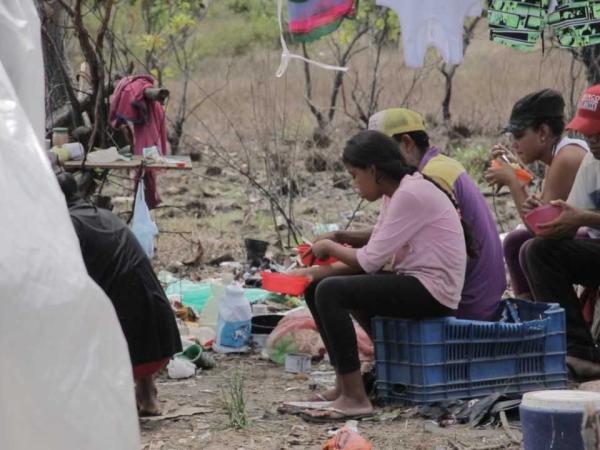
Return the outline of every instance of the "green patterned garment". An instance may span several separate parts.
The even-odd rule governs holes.
[[[533,50],[535,44],[542,34],[546,25],[546,21],[550,0],[529,0],[525,1],[513,0],[488,0],[488,18],[490,29],[490,38],[491,40],[516,49],[527,51]]]
[[[600,1],[558,0],[554,2],[550,0],[488,0],[488,18],[490,29],[490,40],[504,45],[526,51],[531,51],[547,26],[551,27],[561,47],[570,48],[576,48],[600,43]],[[551,5],[556,7],[550,11]]]
[[[600,43],[600,1],[583,1],[563,0],[558,2],[557,9],[548,16],[548,24],[552,27],[561,47],[574,48],[597,44]]]

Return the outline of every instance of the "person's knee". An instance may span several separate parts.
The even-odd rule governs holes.
[[[509,258],[513,255],[518,255],[521,247],[525,241],[531,238],[531,236],[526,230],[518,229],[508,233],[503,240],[503,251],[505,256]]]
[[[532,268],[541,261],[547,264],[551,264],[554,262],[558,262],[556,259],[557,252],[559,252],[560,241],[539,237],[531,240],[526,247],[524,258],[528,266]]]
[[[333,307],[338,304],[336,300],[342,287],[340,281],[335,277],[323,279],[316,287],[314,299],[316,308],[320,311]]]

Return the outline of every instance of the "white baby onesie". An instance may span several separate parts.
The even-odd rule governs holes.
[[[401,28],[405,63],[408,67],[417,68],[422,67],[428,47],[432,46],[436,47],[446,63],[453,64],[459,64],[463,58],[463,27],[465,18],[480,16],[482,12],[482,0],[376,0],[376,4],[393,9],[398,16]]]

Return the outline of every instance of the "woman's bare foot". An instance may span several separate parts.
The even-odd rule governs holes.
[[[135,389],[136,399],[138,410],[139,417],[148,416],[157,416],[161,414],[157,398],[157,390],[152,375],[140,378],[136,380]]]

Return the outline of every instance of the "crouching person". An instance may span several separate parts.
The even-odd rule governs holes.
[[[84,262],[91,278],[102,288],[113,304],[128,345],[136,386],[136,397],[139,415],[160,415],[154,378],[155,373],[166,366],[171,356],[182,349],[180,338],[173,311],[146,255],[133,234],[122,220],[109,211],[97,208],[79,197],[76,181],[70,173],[61,172],[56,175],[66,199],[71,219],[78,237]]]

